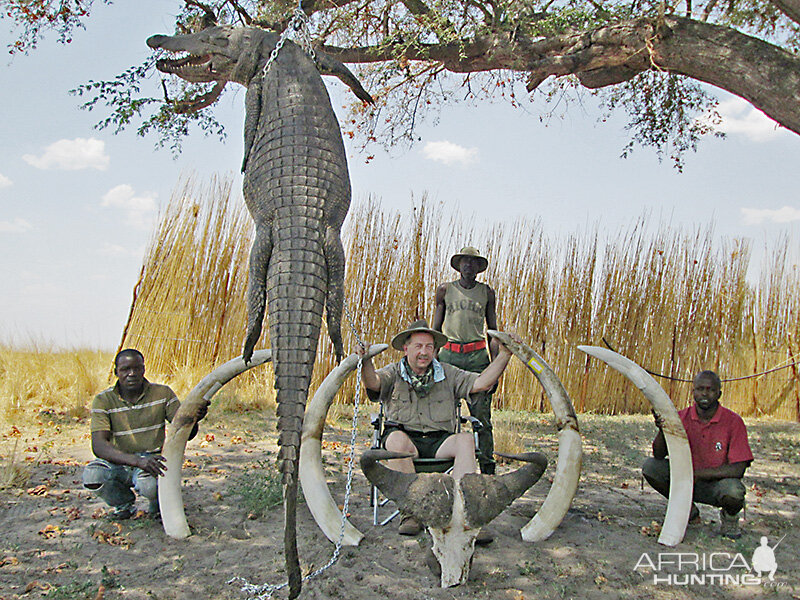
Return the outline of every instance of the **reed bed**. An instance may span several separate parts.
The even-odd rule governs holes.
[[[643,217],[617,232],[582,231],[560,238],[549,235],[535,218],[478,227],[454,207],[423,198],[411,199],[411,211],[388,211],[373,197],[353,205],[342,232],[347,258],[346,299],[353,323],[343,322],[344,346],[351,350],[356,342],[352,327],[368,342],[386,341],[416,318],[432,318],[435,287],[458,276],[449,266],[449,256],[464,244],[476,245],[489,257],[489,268],[482,277],[497,291],[500,328],[515,329],[559,374],[579,411],[615,414],[647,411],[646,401],[624,378],[576,350],[579,344],[604,345],[604,340],[645,367],[677,379],[689,379],[701,368],[715,369],[725,379],[756,374],[800,356],[796,331],[800,331],[800,273],[790,260],[793,249],[788,238],[779,239],[768,251],[759,282],[748,281],[752,250],[747,239],[716,239],[711,225],[686,230]],[[178,366],[192,366],[195,374],[239,353],[245,327],[246,258],[253,234],[245,210],[231,195],[230,184],[216,181],[203,190],[190,180],[165,209],[146,258],[123,344],[144,350],[150,369],[171,378]],[[800,414],[800,379],[797,368],[789,368],[764,376],[725,384],[724,403],[746,416],[768,415],[795,420]],[[525,368],[516,363],[508,370],[495,397],[500,407],[515,410],[550,410],[541,389]],[[312,390],[334,366],[333,348],[323,328]],[[662,384],[680,407],[689,402],[690,384],[663,379]],[[356,389],[351,379],[339,401],[350,402]],[[271,398],[270,373],[262,373],[263,394]],[[391,349],[378,363],[399,358]]]
[[[620,375],[577,350],[578,344],[609,345],[647,368],[676,379],[690,379],[699,369],[714,369],[725,379],[749,376],[800,359],[800,271],[795,263],[798,253],[788,237],[778,238],[768,250],[758,278],[748,279],[752,253],[748,239],[720,239],[709,225],[686,229],[642,217],[618,231],[583,230],[559,237],[547,233],[536,218],[476,226],[473,219],[462,217],[456,207],[422,197],[409,199],[410,211],[387,210],[373,197],[354,204],[342,230],[347,262],[345,297],[353,321],[343,323],[345,349],[353,349],[357,335],[370,342],[385,342],[416,318],[432,319],[435,287],[458,276],[449,266],[449,257],[463,245],[476,245],[489,259],[489,269],[480,277],[497,290],[499,327],[515,330],[557,371],[579,412],[610,414],[638,413],[650,410],[641,394]],[[161,215],[146,254],[120,347],[138,347],[145,355],[150,379],[170,383],[180,396],[210,369],[240,354],[245,329],[247,261],[253,234],[250,218],[228,180],[213,179],[203,186],[192,177],[180,185]],[[724,384],[723,403],[745,416],[767,416],[800,421],[800,369],[796,366],[762,376]],[[516,360],[508,369],[494,398],[499,409],[549,411],[548,401],[532,375]],[[271,368],[259,368],[237,379],[222,394],[224,404],[235,411],[274,405]],[[83,358],[58,370],[56,377],[79,378],[80,384],[67,394],[67,405],[86,408],[92,395],[107,385],[111,372],[99,373]],[[1,376],[4,412],[27,403],[35,382]],[[335,365],[333,349],[323,325],[312,391]],[[690,384],[666,379],[660,382],[680,408],[690,401]],[[352,377],[337,402],[351,404],[356,388]],[[377,359],[378,365],[400,358],[392,349]],[[57,384],[43,398],[62,401]],[[0,349],[0,369],[13,369]],[[269,347],[266,330],[259,347]],[[39,373],[53,371],[42,363]]]

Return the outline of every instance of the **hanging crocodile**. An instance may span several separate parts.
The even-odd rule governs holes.
[[[350,203],[351,190],[341,133],[320,73],[338,76],[363,102],[373,100],[345,65],[319,52],[312,58],[289,40],[272,59],[268,58],[279,41],[278,34],[252,27],[240,28],[217,26],[193,34],[172,36],[156,35],[146,41],[151,48],[186,53],[188,57],[158,60],[157,69],[192,82],[217,82],[211,92],[177,107],[184,111],[196,110],[214,102],[228,80],[247,86],[244,135],[243,188],[245,202],[255,222],[255,240],[251,251],[247,297],[248,323],[243,358],[249,363],[261,331],[267,301],[279,420],[280,466],[283,475],[285,528],[284,541],[291,599],[298,595],[302,584],[297,553],[295,521],[299,448],[304,410],[316,353],[324,304],[326,310],[328,330],[338,360],[343,353],[340,323],[343,305],[344,255],[339,233]]]

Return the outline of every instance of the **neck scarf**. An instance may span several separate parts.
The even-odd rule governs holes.
[[[403,359],[403,366],[405,370],[405,374],[409,377],[406,379],[418,397],[423,397],[428,394],[436,381],[434,377],[434,367],[432,362],[423,374],[419,375],[414,372],[409,365],[406,356]]]

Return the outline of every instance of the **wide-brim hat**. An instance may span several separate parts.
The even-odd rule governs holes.
[[[395,335],[390,343],[394,349],[402,351],[405,344],[410,336],[416,333],[427,333],[432,335],[437,349],[442,347],[448,342],[448,338],[441,332],[435,330],[428,327],[427,321],[423,319],[414,322],[405,330]]]
[[[451,267],[458,271],[459,269],[459,262],[462,257],[471,257],[479,260],[478,273],[480,273],[486,270],[488,266],[488,259],[482,256],[476,248],[467,246],[462,248],[459,252],[453,255],[450,260]]]

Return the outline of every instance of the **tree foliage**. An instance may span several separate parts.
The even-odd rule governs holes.
[[[650,146],[680,167],[686,150],[694,149],[703,136],[716,133],[716,100],[702,81],[740,96],[788,129],[800,134],[800,0],[459,0],[304,0],[302,7],[311,16],[310,29],[317,46],[346,63],[361,63],[359,75],[378,102],[374,109],[355,105],[353,117],[344,128],[346,135],[359,136],[363,143],[412,143],[418,120],[452,102],[501,99],[523,108],[537,93],[560,108],[565,100],[593,96],[608,115],[619,108],[627,114],[631,138],[622,155],[628,155],[636,145]],[[99,126],[121,128],[139,119],[139,134],[154,132],[175,151],[194,123],[207,132],[222,134],[211,106],[193,115],[177,115],[174,101],[198,93],[177,82],[163,83],[163,96],[139,97],[141,80],[152,68],[152,60],[108,82],[88,82],[74,91],[90,99],[83,106],[90,109],[104,103],[111,113]],[[11,52],[28,51],[49,30],[66,43],[91,9],[91,0],[5,0],[3,14],[17,23],[19,36],[10,47]],[[187,0],[175,23],[175,32],[196,31],[211,24],[251,25],[283,31],[295,6],[287,1],[219,0]]]

